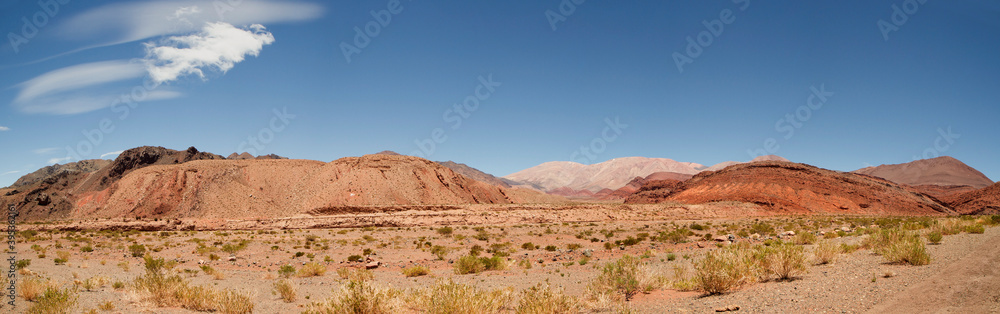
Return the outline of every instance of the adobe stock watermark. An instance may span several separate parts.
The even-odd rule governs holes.
[[[921,6],[927,2],[927,0],[904,0],[902,5],[892,4],[891,8],[892,12],[888,21],[881,19],[876,23],[885,41],[889,41],[889,34],[892,32],[899,31],[902,26],[908,21],[910,17],[918,12]]]
[[[272,142],[277,134],[285,130],[292,120],[296,119],[296,115],[287,113],[287,107],[283,107],[280,111],[276,108],[272,109],[273,117],[270,118],[268,125],[257,132],[256,136],[252,135],[248,136],[246,140],[237,145],[236,152],[238,153],[246,152],[252,155],[256,156],[264,149],[266,145]]]
[[[557,31],[557,24],[567,21],[567,17],[572,15],[576,12],[577,6],[586,2],[586,0],[562,0],[554,11],[550,9],[545,11],[544,14],[549,23],[552,30]]]
[[[339,46],[348,64],[352,62],[352,55],[359,55],[367,46],[371,44],[372,40],[379,36],[384,28],[388,27],[392,20],[394,15],[400,14],[404,9],[399,0],[389,0],[385,9],[377,11],[373,10],[369,12],[373,19],[368,22],[362,27],[354,26],[355,34],[353,44],[342,41]]]
[[[914,155],[913,160],[929,159],[942,156],[954,144],[956,139],[961,138],[960,134],[953,133],[951,125],[945,128],[937,128],[938,135],[930,146],[923,151],[921,155]]]
[[[4,275],[8,278],[8,286],[3,288],[7,291],[6,296],[8,300],[7,304],[12,307],[16,307],[16,288],[17,280],[16,276],[17,264],[16,237],[16,219],[19,214],[17,209],[14,204],[9,204],[8,211],[7,240],[8,249],[7,250],[9,256],[7,260],[9,262],[8,273]]]
[[[814,111],[819,111],[835,93],[825,90],[825,84],[821,84],[818,88],[815,85],[810,87],[811,92],[807,98],[805,104],[799,107],[793,112],[787,114],[775,122],[775,131],[786,134],[782,137],[785,142],[794,136],[796,130],[802,128],[807,121],[811,119]],[[746,150],[751,160],[760,156],[775,154],[780,149],[779,140],[771,137],[764,140],[761,148]]]
[[[68,4],[71,0],[41,0],[37,2],[40,9],[33,14],[29,20],[28,16],[21,17],[22,25],[19,33],[9,32],[7,36],[10,43],[15,53],[19,53],[21,45],[26,44],[38,34],[39,30],[48,25],[49,21],[59,13],[61,6]]]
[[[703,20],[702,23],[706,30],[701,31],[692,36],[687,36],[686,40],[688,44],[684,50],[684,54],[675,51],[672,56],[679,73],[683,73],[685,64],[691,64],[702,55],[705,49],[713,44],[717,38],[723,34],[726,25],[732,24],[737,19],[733,11],[727,8],[720,11],[717,19],[709,20]],[[739,11],[744,11],[750,6],[750,0],[732,0],[733,3],[739,6]]]
[[[96,148],[102,144],[105,137],[113,132],[116,128],[115,121],[106,117],[98,121],[96,128],[81,130],[84,139],[77,142],[76,146],[65,146],[67,156],[62,160],[82,160],[94,152]],[[128,118],[133,110],[138,108],[140,102],[144,101],[149,95],[149,93],[156,89],[159,85],[154,82],[148,76],[144,78],[142,83],[132,87],[129,93],[124,93],[113,100],[110,106],[111,111],[118,114],[118,121],[122,121]]]
[[[470,118],[472,114],[478,110],[482,102],[488,100],[496,90],[496,88],[502,85],[502,82],[493,81],[492,73],[485,77],[481,75],[478,78],[479,83],[474,89],[473,93],[465,98],[462,103],[457,103],[443,112],[442,118],[445,123],[450,125],[452,131],[457,130],[461,127],[465,119]],[[418,149],[408,155],[424,158],[429,158],[436,150],[437,146],[446,142],[448,138],[446,129],[438,127],[431,130],[429,137],[421,139],[420,138],[413,140]]]
[[[597,155],[601,154],[607,149],[607,145],[616,141],[623,132],[629,125],[621,123],[619,117],[615,117],[613,121],[611,118],[604,118],[605,125],[599,136],[592,139],[588,145],[583,145],[570,154],[570,161],[585,164],[591,164],[597,161]]]

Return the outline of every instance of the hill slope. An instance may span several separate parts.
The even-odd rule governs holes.
[[[443,162],[440,161],[436,162],[466,177],[482,182],[500,186],[506,188],[511,188],[511,185],[504,181],[490,174],[486,173],[462,163],[458,163],[451,161],[447,161]]]
[[[977,170],[954,158],[946,156],[929,159],[925,159],[901,164],[883,165],[856,170],[852,172],[879,177],[898,183],[915,186],[920,185],[937,185],[941,186],[956,185],[967,185],[978,189],[992,185],[994,182]]]
[[[677,187],[668,185],[669,191],[653,202],[674,201],[694,204],[721,201],[734,201],[754,203],[776,212],[793,213],[895,214],[928,214],[955,213],[950,209],[926,195],[912,192],[905,187],[888,181],[850,173],[839,172],[796,163],[776,161],[764,161],[736,165],[714,172],[702,172]],[[642,199],[631,198],[627,201],[638,202]],[[648,189],[654,192],[658,189]]]
[[[1000,214],[1000,183],[996,183],[985,188],[961,194],[951,197],[946,200],[955,210],[962,214]]]

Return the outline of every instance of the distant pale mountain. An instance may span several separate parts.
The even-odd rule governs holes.
[[[994,182],[977,170],[954,158],[946,156],[936,158],[919,160],[902,164],[884,165],[859,169],[852,172],[883,178],[895,182],[913,186],[924,185],[950,186],[955,185],[967,185],[978,189],[992,185]]]
[[[503,177],[503,178],[537,186],[546,191],[565,187],[574,190],[586,190],[596,193],[603,189],[615,190],[624,186],[636,177],[645,177],[657,172],[670,172],[694,175],[706,167],[698,163],[680,162],[664,158],[624,157],[590,165],[563,161],[548,162]]]
[[[703,171],[717,171],[730,166],[744,163],[745,162],[731,161],[727,161],[716,164],[704,169]],[[758,156],[749,162],[768,161],[790,161],[782,157],[774,155],[767,155],[763,156]]]
[[[249,152],[244,152],[240,154],[234,152],[224,159],[231,160],[238,160],[261,159],[289,159],[275,154],[262,155],[255,157],[248,153]]]

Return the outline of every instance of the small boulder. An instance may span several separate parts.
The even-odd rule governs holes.
[[[719,242],[724,242],[728,241],[728,237],[719,235],[721,236],[716,236],[714,239],[714,241]]]
[[[368,262],[365,266],[366,269],[373,269],[378,268],[381,264],[381,262],[377,261],[370,261],[372,262]]]

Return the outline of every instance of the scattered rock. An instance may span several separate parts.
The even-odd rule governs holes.
[[[372,261],[368,263],[365,266],[366,269],[373,269],[378,268],[381,264],[381,262],[377,261]]]
[[[714,239],[714,241],[719,242],[724,242],[728,241],[728,237],[719,235],[721,236],[716,236]]]

